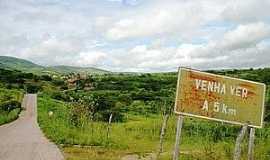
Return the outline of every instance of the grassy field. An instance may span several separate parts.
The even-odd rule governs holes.
[[[156,115],[147,116],[149,117],[127,114],[127,121],[122,123],[113,123],[111,127],[111,132],[107,138],[107,123],[103,122],[95,122],[87,121],[80,127],[75,127],[71,125],[70,106],[60,101],[53,100],[47,97],[43,97],[38,99],[39,108],[38,109],[39,117],[38,121],[42,129],[48,137],[58,144],[62,144],[64,152],[68,160],[113,160],[120,159],[125,155],[132,154],[136,154],[143,157],[150,153],[155,153],[158,147],[160,130],[162,122],[162,116]],[[212,160],[220,159],[225,160],[232,158],[235,140],[237,135],[240,130],[240,127],[196,119],[186,118],[183,129],[181,147],[181,156],[183,159]],[[270,160],[270,126],[267,124],[265,128],[256,130],[255,153],[255,159],[262,160]],[[164,152],[159,159],[164,160],[170,159],[174,144],[175,134],[175,127],[176,117],[172,115],[169,120],[164,145]],[[242,147],[243,151],[243,159],[246,159],[247,151],[247,138],[246,136]],[[48,115],[49,110],[54,112],[53,116]],[[73,145],[85,146],[83,147],[74,147]]]
[[[9,105],[13,105],[9,103],[12,102],[18,102],[16,103],[18,106],[22,99],[22,92],[16,90],[12,90],[4,89],[0,88],[0,121],[0,125],[10,122],[18,118],[19,114],[21,110],[21,108],[15,108],[11,110],[7,110],[3,108],[7,108],[5,106]]]

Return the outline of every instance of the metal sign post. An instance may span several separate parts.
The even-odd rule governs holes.
[[[179,158],[179,149],[181,137],[181,133],[183,122],[184,117],[181,115],[178,116],[177,125],[176,138],[174,151],[173,156],[173,160],[178,160]]]

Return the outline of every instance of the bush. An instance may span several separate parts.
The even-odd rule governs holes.
[[[65,94],[60,92],[52,92],[51,95],[52,98],[55,99],[65,101],[69,101],[70,100],[68,95]]]
[[[26,92],[29,93],[36,93],[42,89],[41,86],[32,84],[27,84],[26,87]]]
[[[270,95],[268,95],[268,97],[266,101],[265,108],[265,121],[270,122]]]
[[[70,111],[70,121],[73,126],[80,127],[84,127],[85,124],[87,124],[90,114],[86,107],[82,106],[84,105],[77,104],[75,105],[73,105]]]
[[[21,103],[17,101],[11,100],[13,101],[8,101],[1,104],[0,103],[0,108],[1,110],[9,112],[15,109],[20,108],[21,108]]]
[[[61,86],[65,85],[65,82],[62,80],[52,80],[52,83],[57,86]]]
[[[68,86],[66,85],[64,85],[59,88],[62,90],[68,90]]]
[[[4,112],[0,112],[1,116],[0,117],[0,125],[10,122],[18,118],[19,114],[21,110],[22,109],[18,108],[16,109],[15,109],[9,112],[5,112],[4,110]]]
[[[48,81],[52,81],[52,78],[48,75],[42,75],[41,78],[41,80]]]

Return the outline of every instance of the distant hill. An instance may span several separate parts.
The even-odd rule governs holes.
[[[49,67],[46,69],[61,73],[65,74],[72,73],[82,73],[80,72],[89,73],[98,73],[96,74],[103,73],[108,73],[108,71],[92,67],[84,67],[68,66],[61,65],[59,66],[55,66]]]
[[[34,72],[39,71],[39,72],[45,69],[46,68],[40,65],[34,64],[33,62],[22,59],[17,58],[13,57],[4,56],[0,56],[0,68],[20,70],[26,72]]]
[[[47,67],[39,65],[36,64],[30,61],[13,57],[5,56],[0,56],[0,68],[15,70],[19,70],[25,72],[33,73],[38,74],[46,73],[53,74],[61,74],[76,73],[80,73],[82,72],[90,74],[100,74],[109,73],[109,71],[104,70],[92,67],[85,67],[65,66],[53,66]]]

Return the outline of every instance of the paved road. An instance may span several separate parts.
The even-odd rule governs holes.
[[[33,94],[29,94],[24,97],[23,105],[27,109],[21,115],[19,119],[9,124],[0,127],[0,160],[62,160],[64,159],[60,151],[57,146],[50,142],[45,138],[38,125],[37,120],[37,110],[36,112],[37,104],[37,96]]]

